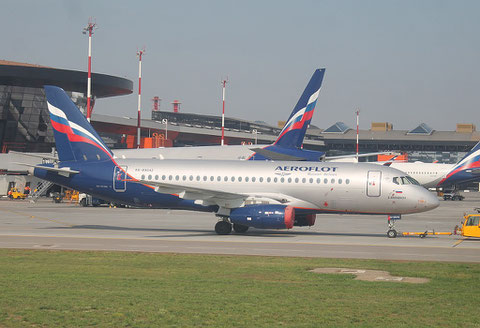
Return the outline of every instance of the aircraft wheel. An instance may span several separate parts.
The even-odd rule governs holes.
[[[226,221],[220,221],[216,223],[215,228],[215,232],[220,235],[226,235],[231,233],[232,229],[232,224]]]
[[[234,223],[233,226],[233,230],[237,233],[243,233],[248,232],[246,231],[250,228],[248,226],[237,224]]]
[[[388,238],[396,238],[397,236],[397,231],[393,229],[391,229],[387,231],[387,234]]]

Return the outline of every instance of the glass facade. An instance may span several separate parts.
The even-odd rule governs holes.
[[[6,85],[0,85],[0,151],[4,153],[10,150],[32,152],[50,152],[54,146],[54,140],[52,127],[50,123],[49,114],[43,88],[26,87]],[[83,111],[85,111],[86,105],[86,98],[83,93],[66,91],[77,106]]]

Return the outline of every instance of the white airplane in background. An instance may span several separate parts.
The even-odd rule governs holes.
[[[383,164],[402,171],[406,173],[418,181],[423,186],[427,188],[451,187],[463,183],[480,180],[480,141],[459,161],[455,164],[431,163],[416,162],[410,163],[392,161],[386,164]]]

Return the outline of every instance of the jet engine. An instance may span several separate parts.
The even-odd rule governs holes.
[[[315,214],[296,214],[295,217],[294,226],[312,226],[315,224],[316,216]]]
[[[262,229],[290,229],[293,227],[295,219],[295,207],[282,205],[250,205],[248,206],[242,207],[231,210],[230,217],[230,221],[235,224]]]

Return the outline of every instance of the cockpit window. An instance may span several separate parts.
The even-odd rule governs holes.
[[[410,176],[406,176],[406,177],[411,183],[412,184],[416,185],[420,185],[420,184],[417,180]]]
[[[417,181],[413,178],[409,176],[404,176],[400,177],[394,177],[392,182],[398,185],[406,185],[410,184],[419,185],[418,181]]]

